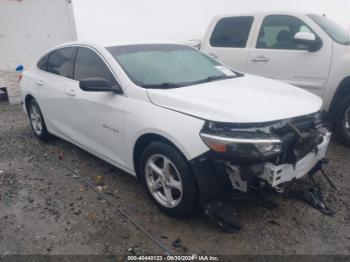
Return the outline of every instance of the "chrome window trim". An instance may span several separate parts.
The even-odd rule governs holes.
[[[50,51],[41,56],[36,64],[36,68],[42,72],[44,72],[55,76],[74,81],[80,83],[77,80],[66,77],[59,75],[47,71],[41,70],[43,69],[38,68],[38,63],[43,57],[47,55],[49,56],[52,52],[62,49],[72,47],[80,48],[79,47],[87,48],[91,50],[99,56],[110,71],[113,76],[118,84],[122,91],[123,92],[118,95],[127,96],[126,92],[120,84],[120,82],[117,76],[114,71],[111,67],[110,65],[97,49],[88,45],[80,44],[72,44],[70,45],[61,46],[50,50]],[[75,66],[75,62],[77,61],[74,61],[74,68]]]

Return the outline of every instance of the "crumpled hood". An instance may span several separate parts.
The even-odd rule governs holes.
[[[267,122],[291,118],[306,115],[317,112],[322,107],[322,100],[314,94],[293,86],[278,81],[250,75],[231,79],[172,89],[147,89],[150,101],[156,105],[187,114],[203,119],[220,122],[241,123],[258,123]]]

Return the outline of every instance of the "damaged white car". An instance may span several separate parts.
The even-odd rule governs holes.
[[[301,89],[276,81],[232,71],[199,51],[184,45],[162,43],[142,44],[128,44],[104,47],[86,43],[72,43],[57,47],[43,56],[38,63],[23,74],[21,85],[25,110],[28,114],[34,133],[39,139],[46,140],[53,135],[69,141],[125,171],[142,179],[149,194],[159,208],[169,215],[176,217],[183,217],[193,214],[197,206],[206,204],[215,200],[228,184],[232,189],[247,193],[253,188],[264,187],[274,188],[280,191],[285,184],[306,175],[325,158],[331,134],[322,122],[320,110],[322,102],[319,97]]]

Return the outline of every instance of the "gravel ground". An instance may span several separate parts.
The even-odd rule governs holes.
[[[252,254],[274,255],[281,254],[327,254],[350,255],[350,149],[333,142],[329,154],[330,164],[326,169],[338,189],[332,189],[320,175],[316,180],[321,184],[325,200],[336,212],[335,217],[328,217],[303,203],[276,196],[275,200],[279,206],[275,211],[249,203],[237,212],[244,226],[240,232],[229,234],[222,231],[200,214],[190,219],[182,220],[171,219],[160,213],[148,198],[140,182],[132,177],[63,140],[55,139],[49,143],[39,143],[33,135],[27,118],[20,106],[10,106],[5,102],[0,102],[0,255],[11,254],[164,254],[163,250],[130,223],[109,204],[92,190],[88,188],[63,165],[60,157],[82,176],[90,181],[98,189],[108,194],[105,195],[175,254],[233,254],[237,255]]]

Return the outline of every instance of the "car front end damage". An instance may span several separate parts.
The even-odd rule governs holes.
[[[241,124],[218,123],[207,121],[200,133],[201,138],[210,149],[210,151],[192,161],[193,169],[198,181],[200,194],[200,200],[203,204],[212,199],[222,191],[222,184],[229,184],[234,191],[246,193],[266,188],[271,188],[282,194],[288,185],[308,174],[317,172],[324,162],[330,140],[331,134],[320,113],[267,123]]]

